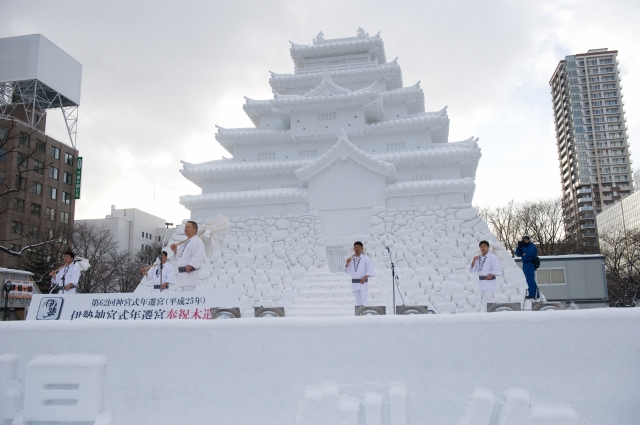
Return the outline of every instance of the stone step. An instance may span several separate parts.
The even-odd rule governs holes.
[[[326,306],[337,305],[355,305],[356,300],[354,296],[350,298],[298,298],[293,301],[290,305],[297,306],[318,306],[322,305]],[[371,302],[375,302],[382,301],[382,298],[378,297],[367,297],[367,301]]]
[[[306,309],[292,309],[285,314],[289,317],[330,317],[353,316],[354,314],[354,309],[326,309],[319,311],[314,311]]]
[[[307,296],[312,297],[325,295],[330,296],[353,296],[350,287],[348,290],[340,289],[334,289],[324,290],[320,288],[306,288],[299,291],[299,296]],[[378,288],[374,287],[369,287],[368,293],[379,293],[383,292]]]
[[[351,282],[343,283],[333,282],[319,281],[317,282],[306,282],[301,285],[304,288],[308,288],[312,287],[315,288],[330,289],[334,288],[335,289],[346,289],[351,290]],[[378,283],[370,282],[369,284],[369,288],[378,287]]]

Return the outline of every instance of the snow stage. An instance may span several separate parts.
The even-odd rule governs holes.
[[[43,413],[50,424],[94,423],[81,415],[59,419],[62,412],[88,406],[101,415],[97,424],[218,424],[365,425],[457,424],[474,425],[579,424],[606,425],[637,424],[640,416],[640,376],[639,359],[640,309],[602,309],[581,311],[518,312],[494,314],[262,319],[142,322],[11,322],[0,325],[0,381],[4,424],[10,424],[15,410],[23,410],[12,424],[43,423]],[[82,395],[78,405],[54,404],[65,397],[65,385],[72,390],[79,381]]]

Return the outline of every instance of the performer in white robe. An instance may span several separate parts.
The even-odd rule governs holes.
[[[167,251],[161,251],[162,270],[158,264],[149,269],[145,268],[141,269],[142,273],[145,275],[147,280],[152,282],[153,286],[152,292],[160,292],[174,287],[176,283],[176,275],[174,266],[167,261]]]
[[[177,278],[177,287],[182,289],[182,291],[194,291],[199,282],[199,270],[203,263],[206,255],[204,243],[197,234],[198,224],[192,221],[188,221],[184,228],[185,234],[189,239],[179,246],[175,244],[170,245],[170,249],[173,251],[174,255],[172,263],[177,269],[178,273]]]
[[[64,266],[60,268],[57,272],[53,271],[50,273],[52,285],[56,285],[59,289],[58,293],[65,294],[75,294],[76,292],[81,272],[80,268],[77,264],[73,262],[75,255],[72,251],[67,251],[63,256]]]
[[[345,266],[345,273],[349,273],[351,275],[352,281],[351,289],[354,294],[356,301],[356,306],[363,306],[367,304],[368,286],[368,277],[375,277],[373,265],[369,257],[363,253],[363,244],[359,241],[354,243],[354,249],[355,253],[353,257],[347,258]]]
[[[500,262],[497,256],[489,251],[489,243],[486,241],[481,241],[479,245],[481,252],[481,256],[475,256],[471,262],[469,271],[478,273],[479,281],[479,288],[485,304],[485,306],[494,302],[493,294],[495,290],[496,276],[502,276],[502,271]]]

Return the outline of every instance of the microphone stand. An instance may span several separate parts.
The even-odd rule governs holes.
[[[163,268],[162,255],[162,251],[164,248],[166,240],[166,238],[169,226],[173,225],[173,223],[165,222],[166,228],[161,248],[161,251],[159,259],[160,280],[160,286],[161,288],[163,284],[162,279],[163,281]],[[168,258],[168,251],[167,253],[167,260]],[[160,289],[160,292],[162,292],[162,289]]]
[[[393,313],[395,316],[396,312],[395,289],[395,266],[392,259],[391,253],[389,247],[386,247],[387,250],[389,254],[390,264],[391,262],[392,278],[392,289],[393,309]]]

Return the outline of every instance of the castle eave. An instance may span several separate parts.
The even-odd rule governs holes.
[[[237,192],[223,192],[198,195],[187,195],[180,197],[180,204],[189,209],[196,208],[211,208],[225,206],[258,205],[308,202],[307,189],[268,189],[264,190]]]
[[[457,193],[472,194],[475,189],[475,183],[473,178],[466,178],[458,179],[436,180],[409,182],[403,182],[387,185],[385,193],[387,197],[413,196],[420,195],[426,195],[450,193]]]

